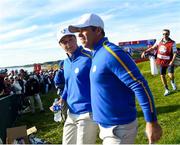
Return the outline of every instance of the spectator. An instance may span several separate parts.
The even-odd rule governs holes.
[[[13,94],[13,93],[10,81],[8,77],[5,77],[4,80],[4,96],[9,96],[7,95]]]
[[[30,75],[28,81],[27,79],[26,88],[26,95],[29,96],[31,108],[31,112],[34,113],[35,113],[35,110],[34,97],[37,102],[39,106],[40,110],[40,112],[44,112],[44,110],[42,102],[39,94],[40,90],[39,82],[35,79],[33,75]]]
[[[48,93],[51,83],[48,73],[47,71],[44,75],[44,79],[45,89],[45,93]]]
[[[18,78],[18,76],[14,76],[12,82],[12,88],[14,92],[14,94],[20,95],[21,94],[22,88],[19,83]]]
[[[141,56],[144,57],[145,57],[145,54],[152,51],[153,50],[157,50],[157,55],[156,62],[159,66],[160,68],[160,72],[161,80],[163,84],[165,89],[164,96],[170,95],[169,94],[170,92],[168,87],[166,77],[166,72],[168,68],[168,75],[171,81],[171,83],[173,90],[176,90],[177,88],[174,79],[174,64],[173,64],[176,57],[176,51],[177,53],[176,45],[175,41],[174,41],[169,37],[170,33],[170,30],[166,29],[164,29],[162,35],[163,33],[163,37],[160,42],[155,43],[155,45],[154,45],[143,52]]]

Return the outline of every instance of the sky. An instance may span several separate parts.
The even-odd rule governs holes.
[[[57,29],[66,27],[71,24],[75,24],[80,16],[86,13],[94,13],[99,15],[104,20],[106,36],[112,43],[118,44],[118,42],[127,41],[151,39],[160,39],[162,36],[162,29],[170,29],[171,33],[170,37],[178,43],[180,43],[180,0],[0,0],[0,67],[14,66],[38,63],[44,63],[42,62],[61,60],[66,58],[66,54],[59,45],[56,38]]]

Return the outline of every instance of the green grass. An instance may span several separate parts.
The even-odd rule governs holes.
[[[180,43],[179,43],[175,45],[178,46],[176,47],[180,48]]]
[[[49,94],[43,95],[41,97],[45,111],[45,113],[41,113],[39,112],[39,108],[36,108],[36,113],[34,114],[29,113],[25,114],[24,114],[18,118],[16,122],[16,126],[23,125],[27,125],[27,128],[29,128],[33,126],[36,126],[37,130],[38,130],[36,136],[50,143],[56,144],[60,144],[62,139],[61,140],[62,135],[63,123],[55,123],[53,119],[54,115],[49,109],[49,108],[54,100],[54,98],[58,97],[56,93],[57,92],[53,90],[48,93]]]
[[[175,79],[177,86],[179,89],[175,91],[171,91],[173,92],[167,97],[163,97],[164,90],[163,86],[160,80],[160,76],[159,75],[155,76],[152,76],[149,71],[150,67],[149,62],[145,62],[145,63],[138,64],[138,66],[148,82],[149,85],[154,96],[155,103],[156,105],[159,123],[160,123],[163,129],[163,136],[159,142],[157,143],[164,144],[175,144],[180,143],[180,95],[180,67],[176,68],[175,71]],[[136,143],[147,143],[145,138],[143,134],[145,126],[142,114],[139,105],[138,107],[138,112],[140,112],[138,116],[139,126],[139,130],[137,138]],[[172,90],[171,86],[170,85],[170,80],[168,79],[169,88]]]
[[[160,80],[160,75],[154,76],[151,75],[149,70],[150,70],[149,62],[144,62],[139,64],[138,65],[138,66],[143,74],[145,78],[146,78],[154,96],[155,103],[156,105],[159,123],[160,123],[163,129],[163,135],[161,139],[158,143],[161,144],[176,144],[180,143],[180,89],[171,93],[168,97],[163,97],[164,89]],[[42,114],[38,112],[39,110],[37,109],[37,113],[34,115],[30,114],[23,115],[19,118],[18,119],[16,124],[17,126],[22,125],[27,125],[28,128],[34,126],[38,129],[36,136],[41,138],[49,142],[50,143],[57,144],[61,144],[62,142],[62,133],[63,123],[57,123],[53,121],[53,113],[49,111],[49,107],[52,103],[55,97],[57,97],[56,93],[55,91],[51,91],[50,93],[41,97],[43,101],[44,106],[46,110],[46,112]],[[138,121],[139,125],[137,138],[136,139],[136,143],[140,144],[144,144],[148,142],[144,134],[145,124],[145,123],[142,112],[137,102],[138,117]],[[175,74],[177,87],[180,88],[180,67],[179,67],[175,69]],[[97,142],[97,143],[101,143],[100,139],[98,137]],[[168,84],[170,84],[169,80],[168,79]],[[170,89],[172,89],[170,85]]]

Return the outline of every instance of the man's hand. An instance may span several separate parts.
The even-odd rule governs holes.
[[[53,109],[53,105],[48,108],[53,112],[54,112]]]
[[[145,56],[146,52],[144,50],[141,55],[141,58],[145,58]]]
[[[64,100],[60,98],[60,99],[57,104],[60,104],[58,105],[62,106],[64,102]],[[53,112],[54,112],[53,108],[54,104],[48,108]]]
[[[173,64],[172,60],[169,64],[169,66],[172,66]]]
[[[158,122],[147,122],[146,125],[146,133],[149,143],[149,144],[153,144],[154,143],[160,139],[162,135],[162,129],[160,125],[159,126]]]

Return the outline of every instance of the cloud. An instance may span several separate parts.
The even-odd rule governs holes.
[[[27,50],[35,48],[33,47],[38,48],[49,48],[55,46],[54,44],[53,44],[56,39],[55,38],[54,34],[50,32],[51,33],[47,33],[43,35],[44,34],[37,36],[36,36],[33,38],[22,39],[18,41],[14,41],[4,45],[0,45],[1,49],[0,47],[0,50],[4,49],[8,50],[7,49],[13,50],[11,49],[25,49]]]
[[[15,15],[17,14],[15,13],[14,12],[16,11],[18,13],[20,10],[17,9],[17,4],[18,6],[19,2],[18,0],[15,4],[14,1],[6,0],[1,0],[0,3],[0,18],[1,20],[6,18],[6,19]]]
[[[21,29],[17,29],[13,31],[11,31],[7,33],[4,34],[4,33],[0,35],[1,42],[2,41],[8,39],[12,39],[12,38],[27,34],[31,32],[35,31],[39,28],[38,27],[37,25],[33,25],[33,26],[27,28]]]
[[[147,1],[141,0],[133,2],[131,0],[123,1],[112,1],[82,0],[45,0],[47,1],[39,0],[23,0],[19,1],[13,0],[0,0],[0,65],[14,65],[26,63],[47,61],[64,58],[67,55],[60,49],[56,40],[56,30],[66,27],[70,24],[74,24],[80,15],[91,12],[96,13],[102,17],[105,23],[105,30],[107,35],[112,42],[126,41],[133,40],[142,39],[161,38],[161,29],[168,28],[171,30],[171,37],[178,42],[180,42],[180,31],[178,27],[180,24],[178,17],[180,17],[179,9],[180,3],[178,0],[159,0],[155,2],[152,0]],[[16,60],[12,57],[16,53]]]

